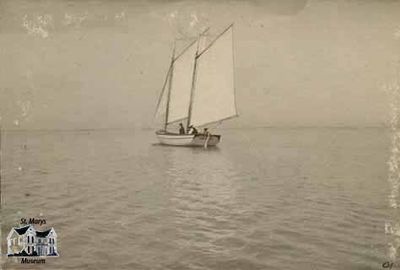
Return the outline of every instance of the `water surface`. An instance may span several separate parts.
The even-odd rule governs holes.
[[[387,226],[399,221],[397,212],[389,206],[388,197],[393,190],[387,179],[392,135],[383,129],[311,129],[273,129],[223,130],[221,146],[213,149],[168,147],[157,145],[152,131],[117,130],[62,132],[6,132],[3,136],[3,169],[2,250],[6,251],[5,238],[12,226],[18,225],[20,217],[41,217],[46,219],[48,226],[54,226],[58,235],[60,257],[47,259],[45,266],[36,265],[34,269],[222,269],[297,269],[381,269],[383,262],[389,260],[388,247],[394,236],[388,234]],[[3,256],[2,269],[28,269],[24,266]]]

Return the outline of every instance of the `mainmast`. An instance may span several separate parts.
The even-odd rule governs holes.
[[[196,85],[197,70],[198,60],[201,56],[204,53],[212,47],[217,40],[221,37],[232,27],[233,27],[233,23],[225,29],[211,42],[200,52],[199,51],[199,46],[201,37],[208,29],[204,32],[199,35],[197,46],[197,50],[196,52],[194,66],[192,80],[192,86],[190,96],[190,100],[188,114],[187,128],[189,128],[191,121],[192,116],[193,98]]]
[[[195,87],[195,83],[197,71],[197,62],[199,50],[199,47],[201,35],[200,33],[198,40],[197,41],[197,47],[195,56],[194,61],[194,65],[192,77],[192,83],[190,95],[190,99],[188,111],[187,130],[189,130],[190,123],[191,119],[192,110],[193,96]]]
[[[208,28],[199,34],[197,41],[197,47],[195,56],[194,61],[194,65],[192,77],[192,83],[190,95],[190,99],[188,111],[187,130],[189,129],[191,118],[192,111],[193,97],[195,86],[196,77],[197,71],[197,61],[199,54],[199,49],[201,37],[207,32],[208,32],[209,28]]]

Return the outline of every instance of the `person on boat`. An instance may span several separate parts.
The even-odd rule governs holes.
[[[179,134],[185,134],[185,130],[182,123],[180,123],[179,126],[180,126],[179,130]]]
[[[203,132],[205,137],[204,148],[207,149],[209,140],[210,140],[211,134],[208,130],[208,128],[204,128],[204,131]]]
[[[198,132],[196,128],[192,125],[191,126],[190,124],[188,133],[190,134],[194,134],[194,135],[198,134]]]

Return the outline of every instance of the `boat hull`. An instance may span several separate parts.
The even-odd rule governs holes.
[[[197,135],[189,134],[181,134],[161,132],[156,132],[156,136],[161,144],[175,146],[186,146],[193,147],[214,146],[218,144],[220,140],[221,136],[219,135],[209,135],[209,136],[202,134],[195,134]]]

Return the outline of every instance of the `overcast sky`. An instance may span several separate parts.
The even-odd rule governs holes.
[[[209,25],[214,34],[234,21],[235,80],[239,118],[225,123],[226,127],[261,126],[383,126],[390,116],[391,93],[386,91],[384,85],[393,83],[398,76],[400,56],[400,1],[318,1],[284,0],[266,1],[260,0],[238,1],[72,1],[50,0],[34,1],[0,0],[0,112],[3,127],[18,129],[130,128],[152,127],[155,104],[167,70],[174,38],[190,38]]]

